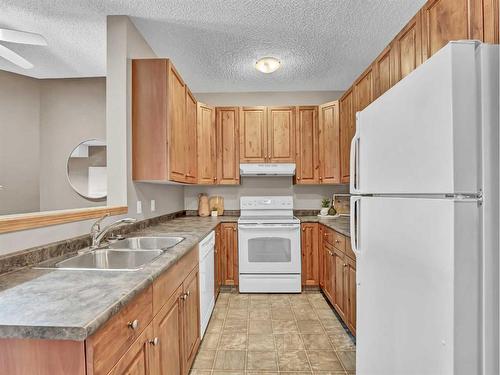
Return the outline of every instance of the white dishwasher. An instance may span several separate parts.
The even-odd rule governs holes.
[[[200,325],[201,339],[203,337],[215,305],[215,289],[214,270],[215,266],[214,259],[215,237],[215,232],[213,231],[199,243],[199,267],[200,299]]]

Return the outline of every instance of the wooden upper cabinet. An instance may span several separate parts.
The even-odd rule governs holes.
[[[295,182],[299,184],[319,184],[319,152],[318,148],[319,138],[318,107],[314,106],[298,107],[297,112],[296,139],[296,173]]]
[[[328,103],[324,104],[319,107],[319,149],[320,171],[319,177],[320,183],[330,184],[339,183],[340,181],[340,130],[339,107],[338,101]]]
[[[340,148],[341,170],[341,183],[350,183],[350,151],[351,141],[354,136],[356,129],[356,124],[354,106],[354,97],[352,89],[349,89],[340,100]]]
[[[215,114],[215,108],[202,103],[198,103],[197,129],[198,147],[197,145],[198,168],[198,184],[214,184],[216,181],[216,137]]]
[[[169,94],[169,105],[167,109],[169,113],[170,125],[168,129],[170,135],[168,144],[169,148],[170,171],[169,176],[170,180],[180,182],[187,182],[187,161],[185,156],[187,145],[186,116],[186,88],[182,79],[175,69],[172,64],[169,64],[169,71],[168,75],[170,96]]]
[[[430,57],[450,41],[457,40],[468,39],[472,37],[472,33],[470,27],[470,4],[478,0],[431,0],[426,3],[422,9],[422,36],[423,56],[424,60]]]
[[[239,169],[239,107],[218,107],[216,110],[216,128],[217,150],[217,180],[218,184],[231,185],[239,184],[240,180]]]
[[[471,0],[471,27],[472,39],[480,40],[486,43],[497,44],[500,42],[499,27],[499,0]]]
[[[134,59],[132,63],[132,148],[133,180],[152,181],[173,181],[187,183],[193,183],[197,182],[196,133],[196,100],[169,59]]]
[[[196,183],[198,171],[197,170],[197,101],[188,88],[186,86],[186,98],[185,102],[186,106],[186,119],[185,123],[186,131],[186,148],[185,152],[186,164],[186,182],[191,183]]]
[[[246,163],[263,163],[267,161],[267,107],[244,107],[240,109],[240,161]]]
[[[404,78],[421,64],[422,60],[422,25],[421,14],[417,13],[396,37],[393,42],[394,63],[395,67],[394,72],[394,83],[395,83]]]
[[[395,72],[395,52],[392,44],[387,47],[384,50],[378,57],[375,62],[373,68],[373,77],[374,81],[373,85],[374,89],[374,99],[378,98],[378,97],[384,93],[393,86],[396,77]]]
[[[268,134],[267,161],[275,163],[284,162],[288,162],[290,163],[295,161],[295,107],[272,107],[268,109],[268,120],[267,124],[268,128]]]
[[[356,82],[353,87],[354,97],[354,106],[355,112],[361,111],[370,104],[373,100],[373,70],[371,66],[360,76]]]

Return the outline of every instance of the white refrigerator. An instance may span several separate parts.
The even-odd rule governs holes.
[[[499,256],[499,150],[499,47],[470,41],[450,43],[365,109],[357,114],[357,130],[351,145],[351,233],[352,247],[357,257],[357,375],[396,375],[499,374]]]

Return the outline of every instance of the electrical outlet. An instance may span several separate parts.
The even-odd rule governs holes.
[[[142,212],[142,203],[141,201],[137,201],[137,214],[141,214]]]
[[[151,212],[154,212],[156,209],[156,204],[155,200],[151,200],[150,203]]]

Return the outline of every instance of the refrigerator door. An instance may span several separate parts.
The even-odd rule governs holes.
[[[480,121],[478,87],[480,79],[478,73],[478,43],[469,41],[450,43],[357,115],[357,131],[351,143],[351,194],[429,194],[478,193],[480,188],[479,156],[480,152]]]
[[[384,375],[388,374],[423,375],[479,374],[481,369],[480,267],[481,253],[480,218],[482,209],[476,200],[433,199],[428,198],[353,197],[351,201],[352,229],[352,246],[357,256],[357,375]]]

